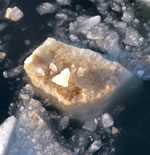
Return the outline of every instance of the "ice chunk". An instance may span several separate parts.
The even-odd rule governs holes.
[[[87,39],[86,41],[89,42],[90,40],[94,42],[94,48],[97,48],[103,51],[108,52],[108,53],[113,55],[121,51],[120,48],[119,42],[120,38],[118,33],[114,30],[112,30],[106,25],[102,23],[100,23],[101,19],[101,17],[100,16],[88,17],[81,16],[76,19],[78,20],[73,23],[70,23],[69,29],[70,31],[70,33],[75,34],[79,36],[85,36],[83,37]]]
[[[104,113],[101,117],[102,117],[102,123],[104,128],[108,128],[113,126],[114,124],[114,122],[112,118],[108,113]]]
[[[94,153],[99,150],[102,146],[102,144],[101,140],[97,140],[93,142],[88,149],[89,154],[90,153]]]
[[[132,9],[128,9],[124,11],[123,14],[122,18],[121,19],[126,22],[129,23],[133,21],[134,19],[134,13]]]
[[[81,149],[85,149],[87,146],[89,142],[89,135],[87,131],[83,130],[77,130],[71,138],[72,141],[74,146],[77,148]]]
[[[72,0],[56,0],[59,5],[65,6],[70,5],[71,1]]]
[[[50,3],[46,2],[44,3],[43,3],[36,8],[37,12],[41,15],[53,13],[56,11],[56,6]]]
[[[59,126],[60,130],[62,130],[66,129],[69,124],[69,120],[70,121],[68,116],[64,116],[60,121]]]
[[[85,129],[89,131],[94,132],[95,131],[97,126],[96,122],[92,119],[93,120],[87,120],[83,126],[83,129]]]
[[[24,16],[22,11],[17,7],[16,6],[12,8],[7,8],[5,15],[5,18],[7,18],[13,21],[18,21]]]
[[[126,30],[125,43],[128,45],[132,46],[139,47],[143,44],[144,40],[144,38],[134,29],[132,27],[128,27]]]
[[[17,67],[3,72],[3,77],[6,78],[11,78],[16,77],[21,74],[22,70],[23,69],[21,65],[17,66]]]
[[[75,28],[76,30],[77,28],[77,31],[84,33],[84,31],[88,31],[89,30],[95,26],[100,23],[101,19],[101,17],[99,16],[89,17],[91,18],[81,16],[79,17],[78,17],[76,22],[74,23],[75,25],[74,24]]]
[[[44,94],[56,99],[58,99],[59,106],[65,105],[69,107],[73,106],[84,105],[91,105],[101,103],[101,100],[111,96],[120,86],[133,75],[129,72],[118,63],[109,61],[104,58],[100,54],[90,50],[86,49],[79,48],[65,44],[56,40],[52,38],[48,38],[47,40],[32,53],[32,63],[24,63],[24,68],[27,74],[32,81],[33,85],[41,89]],[[53,62],[57,68],[57,72],[53,72],[53,74],[49,74],[51,70],[49,66]],[[40,67],[44,70],[45,76],[41,75],[37,72]]]
[[[70,34],[69,37],[71,41],[79,41],[79,39],[76,35],[72,34]]]
[[[112,5],[112,10],[116,11],[117,12],[121,12],[121,8],[118,4],[114,3]]]
[[[114,53],[119,53],[121,50],[119,46],[119,40],[120,38],[118,33],[114,31],[111,31],[107,37],[105,38],[104,43],[104,48],[107,52],[111,54]]]
[[[13,116],[10,117],[6,120],[5,121],[1,126],[0,124],[0,155],[4,155],[8,154],[10,146],[12,145],[14,136],[14,132],[16,125],[16,118]]]

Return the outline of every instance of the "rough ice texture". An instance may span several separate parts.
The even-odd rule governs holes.
[[[139,47],[143,44],[144,40],[144,38],[135,30],[131,27],[127,28],[126,30],[125,43],[128,45],[132,46]]]
[[[69,30],[71,34],[76,34],[81,37],[82,36],[86,39],[94,42],[94,47],[96,47],[100,50],[104,51],[111,54],[118,53],[121,51],[119,43],[120,38],[118,33],[116,31],[112,30],[106,25],[102,23],[101,22],[101,17],[99,16],[89,17],[79,16],[75,22],[69,24]]]
[[[5,15],[5,18],[9,19],[13,21],[17,21],[21,19],[23,17],[23,13],[18,7],[14,7],[12,8],[7,8]]]
[[[66,152],[69,155],[75,154],[68,149],[67,149],[62,146],[56,140],[52,128],[51,123],[52,123],[49,119],[48,115],[46,111],[42,106],[39,101],[32,99],[23,105],[17,110],[21,111],[17,113],[17,123],[15,133],[15,138],[11,147],[8,155],[57,155],[61,155]]]
[[[28,76],[31,80],[34,86],[41,89],[44,93],[49,95],[54,97],[52,98],[57,98],[60,105],[74,105],[78,104],[80,105],[89,104],[93,104],[98,101],[98,102],[104,98],[109,96],[115,92],[120,85],[130,77],[131,77],[131,73],[129,72],[119,64],[116,62],[112,62],[103,58],[100,54],[90,50],[86,49],[82,49],[65,44],[56,40],[52,38],[48,38],[45,42],[32,53],[32,55],[28,57],[25,61],[24,68]],[[52,62],[58,68],[55,72],[49,67]]]
[[[8,154],[9,150],[9,148],[11,145],[13,140],[15,127],[16,125],[16,118],[13,116],[9,117],[1,126],[0,124],[0,155],[4,155]]]

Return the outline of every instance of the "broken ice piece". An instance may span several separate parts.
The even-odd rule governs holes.
[[[17,7],[12,7],[14,8],[7,8],[5,15],[5,18],[9,19],[13,21],[18,21],[24,16],[22,11]]]
[[[89,120],[85,121],[85,122],[82,128],[89,131],[94,132],[96,130],[97,126],[97,125],[93,119],[91,120]]]
[[[24,63],[24,68],[27,74],[34,86],[38,88],[46,95],[51,98],[51,103],[55,99],[59,100],[58,101],[57,105],[61,106],[70,107],[74,106],[75,107],[82,105],[86,105],[101,104],[102,100],[111,96],[124,82],[128,81],[132,74],[129,72],[118,63],[107,60],[100,55],[99,53],[86,49],[79,48],[59,42],[52,38],[48,38],[47,40],[32,53],[32,55],[27,58]],[[39,69],[43,71],[39,73]]]
[[[4,120],[6,121],[1,125],[0,126],[0,155],[4,155],[8,154],[10,146],[12,145],[14,136],[14,132],[16,125],[16,118],[13,116],[10,117],[6,119],[8,120]]]
[[[101,117],[102,117],[102,123],[104,127],[104,128],[108,128],[113,126],[114,124],[114,122],[112,118],[108,113],[104,113]]]
[[[102,146],[102,144],[101,140],[97,140],[93,142],[88,149],[89,154],[90,153],[94,153],[99,150]]]
[[[53,4],[46,2],[44,3],[43,3],[36,8],[37,12],[41,15],[50,14],[54,13],[56,10],[56,8]]]

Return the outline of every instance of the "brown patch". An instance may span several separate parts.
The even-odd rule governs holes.
[[[56,88],[58,93],[64,97],[64,99],[68,99],[66,100],[71,101],[73,98],[74,97],[82,93],[81,92],[82,89],[76,86],[70,86],[66,88],[59,86],[58,87],[55,83],[55,88]]]

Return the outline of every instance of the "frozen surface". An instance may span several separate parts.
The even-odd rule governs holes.
[[[4,123],[0,125],[0,155],[7,155],[9,151],[10,146],[11,146],[14,141],[15,136],[15,132],[14,131],[16,127],[16,118],[13,116],[10,117],[6,119]]]
[[[18,154],[23,155],[61,155],[65,153],[69,155],[73,155],[75,153],[73,153],[67,149],[66,149],[59,144],[56,140],[53,133],[51,121],[47,118],[49,118],[46,111],[45,110],[41,105],[39,101],[32,99],[30,101],[23,106],[24,105],[21,106],[17,117],[18,121],[17,123],[15,135],[16,135],[11,148],[9,152],[9,155],[14,155]],[[27,98],[24,94],[21,95],[24,100],[28,99]]]

